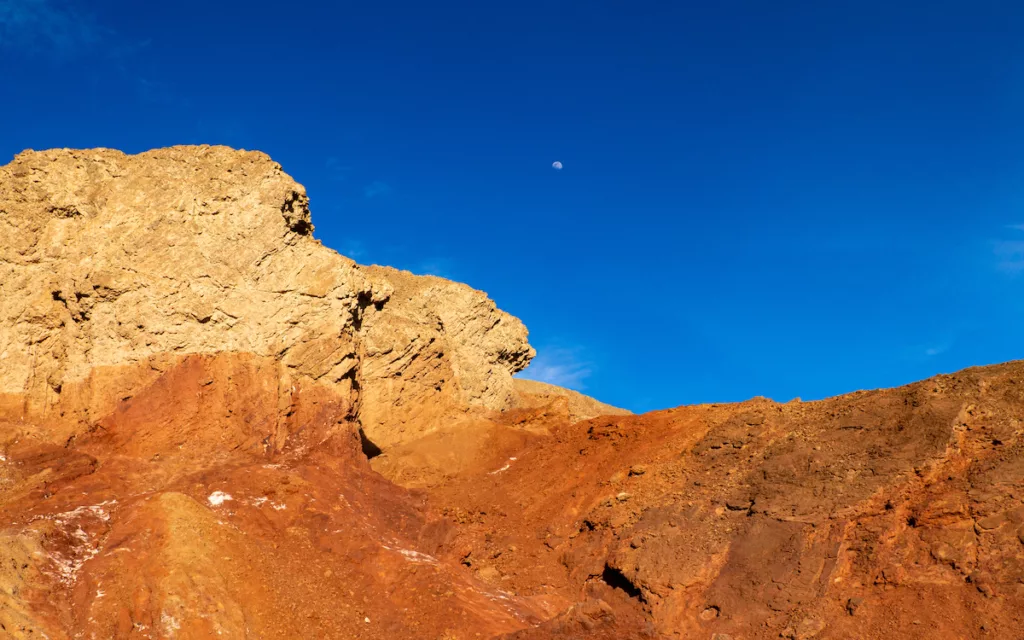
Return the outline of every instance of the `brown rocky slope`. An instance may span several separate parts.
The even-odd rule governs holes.
[[[1024,362],[969,370],[896,389],[858,393],[813,403],[755,400],[733,405],[702,405],[632,416],[571,393],[511,378],[532,356],[522,324],[464,285],[354,263],[315,242],[303,190],[264,155],[213,147],[180,147],[131,156],[110,150],[26,152],[0,171],[0,638],[710,638],[1019,638],[1024,616]]]

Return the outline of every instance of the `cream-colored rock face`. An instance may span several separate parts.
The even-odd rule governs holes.
[[[458,421],[466,411],[475,407],[504,409],[511,407],[516,397],[513,379],[504,372],[522,370],[535,353],[526,342],[525,328],[519,320],[498,310],[490,299],[465,285],[430,276],[420,276],[386,267],[365,267],[365,272],[375,280],[387,282],[394,288],[390,300],[378,310],[374,307],[365,313],[362,333],[366,357],[361,373],[364,389],[361,417],[365,429],[376,434],[383,446],[411,439]]]
[[[343,387],[363,415],[366,434],[378,444],[400,441],[472,407],[503,410],[513,401],[511,375],[525,366],[532,355],[522,323],[501,311],[482,293],[438,278],[422,278],[383,268],[364,268],[315,241],[304,189],[263,153],[204,146],[167,148],[132,156],[110,150],[24,152],[0,170],[0,395],[20,398],[29,413],[58,405],[63,388],[86,379],[96,368],[129,365],[172,354],[237,351],[278,358],[284,378],[295,377]],[[399,408],[432,398],[431,415],[411,415]]]

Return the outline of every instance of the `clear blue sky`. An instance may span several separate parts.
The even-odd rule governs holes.
[[[108,146],[131,152],[180,143],[213,143],[266,151],[308,188],[319,239],[361,262],[383,263],[469,282],[526,322],[540,355],[531,373],[635,410],[764,395],[783,401],[902,383],[967,366],[1024,357],[1024,225],[1024,172],[1024,4],[1009,1],[707,2],[303,2],[0,0],[0,155],[4,161],[23,148]]]

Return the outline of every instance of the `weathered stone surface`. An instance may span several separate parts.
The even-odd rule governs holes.
[[[630,411],[601,402],[578,392],[547,383],[527,379],[517,378],[512,381],[518,394],[515,403],[516,407],[530,408],[542,406],[553,401],[564,400],[569,420],[573,422],[592,418],[603,415],[631,415]]]
[[[500,410],[512,405],[512,374],[525,366],[533,354],[520,321],[498,310],[484,294],[462,285],[381,268],[362,268],[313,239],[306,191],[265,154],[204,146],[168,148],[131,156],[114,150],[24,152],[0,170],[0,397],[20,404],[25,415],[76,414],[84,425],[109,410],[113,400],[147,378],[109,379],[96,371],[191,353],[240,352],[272,357],[280,363],[283,385],[296,378],[333,385],[365,413],[367,437],[383,446],[415,435],[445,418],[473,408]],[[80,391],[68,399],[68,388]]]
[[[130,156],[111,151],[26,153],[0,171],[0,636],[18,638],[169,638],[566,639],[717,638],[1017,638],[1024,604],[1024,361],[973,369],[901,387],[822,400],[698,405],[633,416],[570,392],[510,377],[532,356],[523,326],[470,287],[378,267],[360,267],[313,241],[303,190],[264,155],[198,146]],[[374,443],[385,450],[368,461]]]
[[[527,627],[551,605],[508,595],[462,571],[456,562],[441,562],[435,555],[450,528],[423,508],[422,500],[372,472],[347,417],[350,401],[328,384],[298,380],[284,392],[284,408],[275,357],[223,353],[180,357],[131,398],[120,402],[92,428],[64,445],[37,438],[44,425],[0,415],[0,637],[27,640],[35,638],[347,638],[404,639],[493,636]]]
[[[478,463],[430,490],[431,501],[460,524],[454,546],[460,556],[490,558],[513,545],[519,552],[511,558],[503,551],[493,561],[509,590],[520,593],[540,585],[563,585],[566,592],[605,599],[618,615],[617,637],[770,638],[1000,637],[1016,633],[1024,606],[1024,553],[1016,520],[1024,520],[1024,437],[1020,417],[1024,401],[1024,361],[945,375],[896,389],[860,392],[810,403],[777,403],[761,398],[738,404],[688,406],[636,416],[603,416],[576,424],[547,425],[547,433],[525,437],[516,428],[497,433],[477,454]],[[542,631],[518,632],[517,638],[588,637],[554,633],[554,621]],[[652,628],[625,625],[625,612],[642,611]],[[512,410],[504,415],[511,425],[528,424]]]
[[[360,332],[365,356],[360,372],[363,389],[361,420],[377,445],[386,446],[435,431],[447,422],[460,422],[468,409],[505,409],[514,405],[517,393],[510,373],[525,368],[535,353],[527,342],[526,328],[519,320],[497,309],[490,299],[466,285],[430,276],[419,276],[387,267],[372,266],[362,268],[375,281],[387,283],[394,290],[386,304],[372,307],[366,311]]]

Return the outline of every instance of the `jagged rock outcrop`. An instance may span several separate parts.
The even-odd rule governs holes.
[[[502,410],[512,403],[511,375],[525,366],[533,355],[522,323],[497,309],[485,295],[460,284],[378,268],[363,268],[314,240],[305,190],[263,153],[204,146],[168,148],[130,156],[114,150],[24,152],[0,170],[0,405],[30,416],[60,416],[64,424],[89,424],[107,413],[116,401],[152,379],[152,372],[186,354],[236,352],[271,357],[280,363],[280,388],[287,389],[295,378],[328,384],[366,415],[365,434],[381,447],[433,428],[439,420],[473,409]],[[69,426],[53,435],[68,438],[75,433]]]
[[[859,392],[820,401],[777,403],[761,397],[743,403],[688,406],[636,416],[608,416],[550,427],[550,434],[526,438],[514,430],[492,439],[459,477],[431,490],[431,501],[460,524],[452,552],[480,576],[517,594],[559,592],[574,595],[593,614],[583,617],[572,607],[535,628],[514,633],[514,638],[661,638],[762,639],[1017,638],[1024,623],[1024,361],[944,375],[900,388]],[[613,611],[592,606],[594,597],[607,602]]]
[[[387,267],[372,266],[362,268],[373,280],[387,282],[393,291],[387,303],[366,313],[361,332],[366,362],[360,372],[363,386],[362,423],[376,444],[384,446],[416,438],[450,423],[463,421],[467,408],[507,409],[515,403],[517,396],[512,377],[505,372],[522,370],[535,353],[527,344],[524,326],[515,318],[496,310],[492,301],[466,285],[430,276],[419,276]],[[474,345],[469,350],[461,345]]]
[[[353,263],[314,241],[304,191],[264,155],[213,147],[180,147],[131,156],[108,150],[25,153],[0,171],[0,638],[152,638],[583,639],[708,638],[718,640],[862,638],[1017,638],[1024,621],[1024,361],[968,370],[893,389],[855,393],[812,403],[768,401],[684,407],[635,416],[557,387],[511,378],[532,356],[523,325],[466,285]]]

